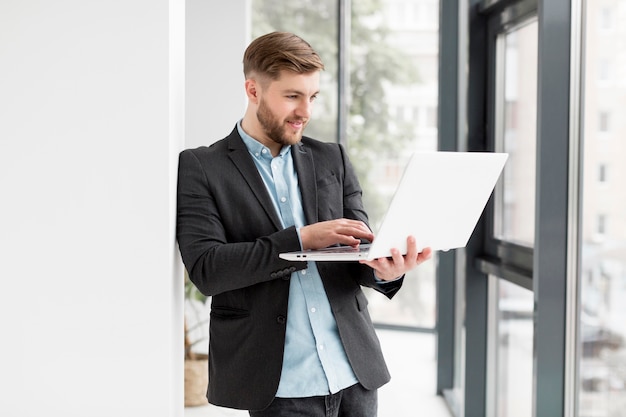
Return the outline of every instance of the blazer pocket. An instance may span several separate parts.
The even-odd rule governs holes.
[[[335,174],[332,171],[330,174],[318,180],[317,183],[318,188],[322,188],[332,184],[336,184],[339,183],[338,179]]]
[[[237,319],[249,317],[250,315],[249,311],[241,309],[229,307],[214,307],[211,309],[210,316],[211,318],[224,319]]]

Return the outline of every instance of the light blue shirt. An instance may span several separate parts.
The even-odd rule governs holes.
[[[285,398],[319,396],[337,392],[358,382],[349,362],[340,339],[337,326],[315,262],[308,262],[308,268],[291,274],[287,324],[282,374],[276,396]],[[283,227],[296,226],[299,234],[299,227],[306,226],[297,176],[293,163],[290,146],[284,146],[277,157],[272,157],[270,149],[243,132],[240,121],[237,126],[239,133],[248,149],[272,199],[276,210],[281,218]]]

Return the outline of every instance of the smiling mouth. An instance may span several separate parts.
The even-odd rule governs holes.
[[[305,121],[303,120],[298,120],[296,121],[287,121],[287,123],[295,129],[298,130],[304,127],[305,123]]]

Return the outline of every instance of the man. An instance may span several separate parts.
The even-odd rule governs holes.
[[[404,273],[430,257],[429,248],[418,254],[413,237],[407,237],[408,251],[404,257],[395,249],[391,257],[372,261],[330,263],[289,262],[279,258],[279,253],[303,249],[316,249],[338,244],[357,246],[362,240],[374,240],[362,203],[360,186],[344,149],[338,144],[321,142],[303,136],[319,87],[319,74],[324,67],[318,55],[307,42],[290,33],[274,32],[254,40],[245,51],[243,63],[248,104],[246,112],[229,136],[211,145],[181,152],[179,171],[177,236],[183,260],[192,281],[204,294],[212,296],[210,328],[208,400],[215,405],[248,410],[251,416],[376,416],[377,389],[390,379],[367,308],[367,301],[360,286],[372,287],[390,298],[401,288]]]

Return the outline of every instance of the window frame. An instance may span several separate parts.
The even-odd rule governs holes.
[[[469,29],[467,136],[464,146],[469,150],[495,150],[493,139],[493,100],[489,102],[496,75],[492,64],[495,52],[494,35],[505,25],[514,23],[527,13],[537,13],[539,34],[537,116],[537,168],[535,212],[535,245],[531,248],[493,239],[492,201],[466,250],[465,283],[465,322],[466,334],[465,357],[465,413],[473,415],[486,415],[485,399],[487,390],[484,382],[488,339],[488,316],[485,305],[489,305],[487,274],[493,274],[532,290],[535,302],[534,327],[533,415],[570,415],[574,397],[575,348],[576,284],[568,282],[568,276],[576,275],[578,218],[578,138],[580,42],[580,0],[470,0]]]
[[[499,104],[502,72],[501,63],[499,56],[502,51],[502,37],[533,20],[538,18],[538,0],[527,0],[515,1],[509,0],[497,2],[493,0],[487,0],[482,5],[481,12],[487,15],[487,58],[488,66],[486,123],[487,127],[487,149],[491,151],[499,151],[498,136],[503,114],[496,110]],[[530,290],[534,287],[532,283],[534,256],[534,248],[517,243],[496,238],[494,233],[496,228],[494,217],[497,206],[497,199],[492,199],[486,210],[485,222],[487,232],[484,240],[483,255],[476,258],[476,267],[485,274],[495,275]],[[494,195],[504,192],[500,182],[494,191]]]

